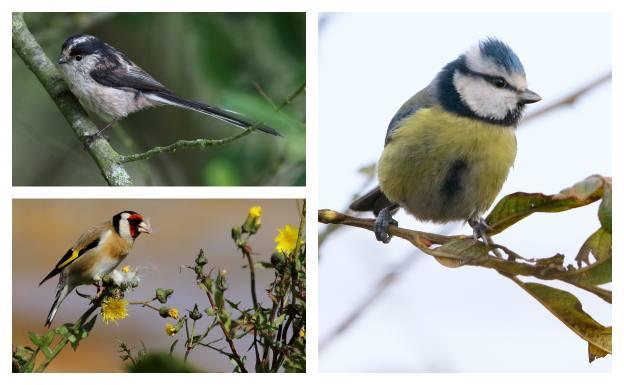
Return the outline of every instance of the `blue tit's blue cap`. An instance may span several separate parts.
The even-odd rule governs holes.
[[[493,37],[488,37],[488,38],[479,42],[479,47],[482,55],[487,58],[491,59],[493,62],[502,67],[510,73],[517,73],[525,75],[525,71],[523,65],[518,57],[507,44]]]

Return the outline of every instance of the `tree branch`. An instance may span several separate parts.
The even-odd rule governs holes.
[[[53,62],[49,59],[28,28],[21,13],[13,13],[12,20],[12,37],[13,49],[38,79],[50,96],[98,166],[106,182],[112,186],[125,186],[133,184],[133,180],[119,161],[120,156],[110,145],[106,139],[93,136],[98,130],[78,101],[70,92]]]
[[[550,112],[564,106],[573,105],[579,99],[590,91],[602,84],[610,81],[612,76],[611,71],[602,75],[575,90],[552,103],[525,116],[519,123],[523,124],[530,120],[534,119]]]
[[[391,235],[407,240],[426,254],[434,257],[439,262],[447,267],[478,266],[493,269],[504,275],[514,275],[529,276],[545,280],[559,280],[588,291],[598,296],[607,302],[612,303],[612,295],[611,291],[595,287],[591,287],[578,281],[573,277],[568,276],[552,258],[538,259],[525,259],[506,247],[499,245],[487,245],[480,241],[474,241],[471,237],[462,235],[454,236],[447,236],[405,229],[391,225],[388,231]],[[318,221],[327,224],[339,224],[357,227],[373,231],[374,220],[357,218],[353,217],[331,210],[318,210]],[[508,255],[510,259],[505,259],[492,256],[487,252],[495,248],[500,249]],[[431,245],[441,245],[437,248],[432,248]],[[460,246],[452,242],[463,242]],[[521,259],[525,261],[520,263],[516,260]]]
[[[173,153],[180,149],[191,148],[197,148],[202,149],[213,146],[225,144],[246,136],[255,130],[256,126],[254,125],[240,133],[223,139],[207,139],[181,140],[177,141],[167,146],[157,146],[145,152],[129,155],[119,155],[119,163],[128,163],[140,160],[150,159],[153,156],[169,152]]]

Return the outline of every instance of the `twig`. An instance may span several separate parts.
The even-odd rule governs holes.
[[[180,149],[193,148],[203,149],[214,146],[226,144],[246,136],[254,131],[264,123],[259,122],[235,135],[222,139],[205,139],[183,140],[179,140],[167,146],[158,146],[141,153],[129,155],[119,155],[118,160],[120,164],[130,163],[135,161],[148,159],[156,155],[175,152]],[[292,102],[292,100],[305,90],[305,82],[298,87],[296,91],[287,98],[283,103],[276,107],[274,107],[275,112],[279,112],[285,107]]]
[[[379,280],[375,286],[364,299],[360,301],[358,305],[354,306],[351,312],[331,331],[322,339],[319,342],[318,348],[320,353],[333,343],[338,336],[342,334],[354,324],[365,312],[371,308],[373,304],[382,297],[384,292],[398,279],[403,272],[407,271],[412,264],[418,260],[414,252],[410,252],[406,257],[393,268],[389,271]]]
[[[254,310],[254,311],[258,311],[259,306],[258,303],[256,291],[256,282],[254,262],[251,254],[250,250],[245,247],[240,247],[241,251],[243,255],[247,260],[249,266],[250,276],[250,288]],[[254,326],[253,344],[254,352],[255,352],[256,362],[260,362],[260,355],[258,347],[257,335],[257,331]]]
[[[609,72],[600,76],[561,98],[553,103],[526,115],[520,122],[522,124],[548,113],[561,107],[572,105],[580,98],[598,86],[611,80],[611,70]]]
[[[77,136],[81,141],[99,168],[107,183],[112,186],[125,186],[133,184],[133,180],[119,161],[119,155],[104,138],[93,136],[98,130],[78,101],[68,89],[60,74],[29,30],[23,18],[23,13],[12,13],[12,36],[13,48],[27,66],[36,76],[57,106]]]
[[[247,371],[229,333],[226,328],[218,312],[218,308],[213,297],[208,288],[204,282],[197,283],[206,294],[210,303],[211,307],[215,312],[218,316],[216,318],[224,336],[226,341],[230,348],[231,354],[227,354],[236,362],[240,371],[246,373]]]
[[[494,257],[488,254],[476,258],[458,259],[458,256],[430,248],[431,245],[443,245],[451,241],[471,239],[471,237],[462,235],[454,236],[448,236],[410,230],[394,226],[389,226],[389,234],[407,240],[426,254],[435,257],[440,262],[441,260],[452,261],[452,267],[469,266],[478,266],[493,269],[503,274],[529,276],[546,280],[560,280],[590,292],[611,303],[612,293],[608,290],[597,288],[587,290],[587,285],[580,284],[572,277],[567,276],[565,271],[540,266],[538,263],[532,264]],[[319,210],[318,219],[321,223],[348,225],[373,231],[374,220],[351,217],[333,210]],[[489,249],[499,248],[509,255],[517,256],[516,253],[503,246],[493,245],[487,246],[481,242],[474,240],[474,245],[480,245]]]
[[[119,155],[119,163],[123,164],[151,158],[152,156],[170,152],[173,153],[180,149],[193,148],[203,149],[214,146],[228,143],[248,135],[256,129],[255,125],[237,134],[223,139],[205,139],[183,140],[179,140],[167,146],[157,146],[145,152],[129,155]]]

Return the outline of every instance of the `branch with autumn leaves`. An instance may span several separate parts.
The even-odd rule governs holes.
[[[488,235],[497,235],[533,213],[552,213],[570,210],[600,201],[597,216],[599,227],[582,244],[575,258],[576,266],[564,263],[564,255],[560,254],[543,258],[521,256],[510,248],[502,245],[488,245],[469,236],[460,235],[450,236],[410,230],[391,225],[388,232],[393,236],[406,240],[423,253],[434,258],[445,267],[454,268],[465,266],[476,266],[494,270],[512,281],[534,298],[573,332],[587,342],[589,362],[612,353],[612,327],[602,325],[584,311],[580,300],[571,293],[540,282],[530,282],[519,277],[529,277],[547,282],[556,280],[589,292],[610,304],[612,300],[612,292],[603,286],[612,282],[612,182],[610,177],[593,175],[553,195],[517,192],[502,198],[487,216]],[[357,227],[373,232],[374,220],[358,218],[335,211],[325,209],[318,212],[319,223]],[[505,254],[505,259],[491,253],[495,249]]]
[[[231,229],[231,237],[249,269],[251,308],[227,296],[228,282],[225,269],[208,268],[208,260],[203,250],[200,250],[192,265],[181,266],[193,274],[194,284],[205,294],[205,304],[193,303],[183,316],[177,307],[169,305],[174,295],[173,289],[157,288],[153,298],[141,301],[126,299],[132,289],[138,287],[141,280],[137,270],[126,266],[107,275],[103,280],[103,290],[99,296],[93,297],[78,293],[89,300],[89,307],[76,322],[61,325],[41,335],[29,331],[29,337],[34,346],[17,346],[13,348],[12,361],[13,372],[43,372],[68,344],[76,351],[81,341],[92,333],[99,314],[105,325],[121,321],[128,316],[130,305],[150,310],[171,321],[164,325],[164,333],[173,339],[167,353],[149,352],[145,345],[137,349],[121,341],[118,346],[120,356],[130,372],[201,372],[187,363],[190,354],[200,354],[203,349],[216,351],[233,363],[233,372],[305,372],[306,364],[305,348],[306,284],[305,201],[302,201],[298,228],[288,224],[278,230],[275,250],[268,261],[257,261],[258,257],[251,245],[252,238],[260,230],[262,223],[262,209],[259,205],[251,208],[243,224]],[[260,300],[257,292],[256,269],[269,269],[274,272],[273,279],[265,290],[269,302]],[[181,358],[175,353],[183,351]],[[249,364],[253,356],[254,365]]]

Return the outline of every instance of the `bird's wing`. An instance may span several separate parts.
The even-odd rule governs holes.
[[[395,130],[399,127],[402,120],[414,114],[421,109],[431,107],[438,104],[437,99],[436,92],[434,84],[431,84],[413,96],[401,106],[401,107],[393,117],[388,127],[385,139],[386,146],[390,141]]]
[[[149,91],[156,92],[171,93],[168,89],[146,72],[136,65],[131,66],[121,65],[111,67],[96,68],[90,72],[91,77],[97,82],[105,86],[128,90]]]
[[[40,285],[49,279],[58,274],[88,251],[98,246],[101,240],[101,236],[110,224],[106,222],[104,223],[93,227],[86,231],[76,242],[73,247],[69,249],[56,265],[54,269],[40,282]]]

